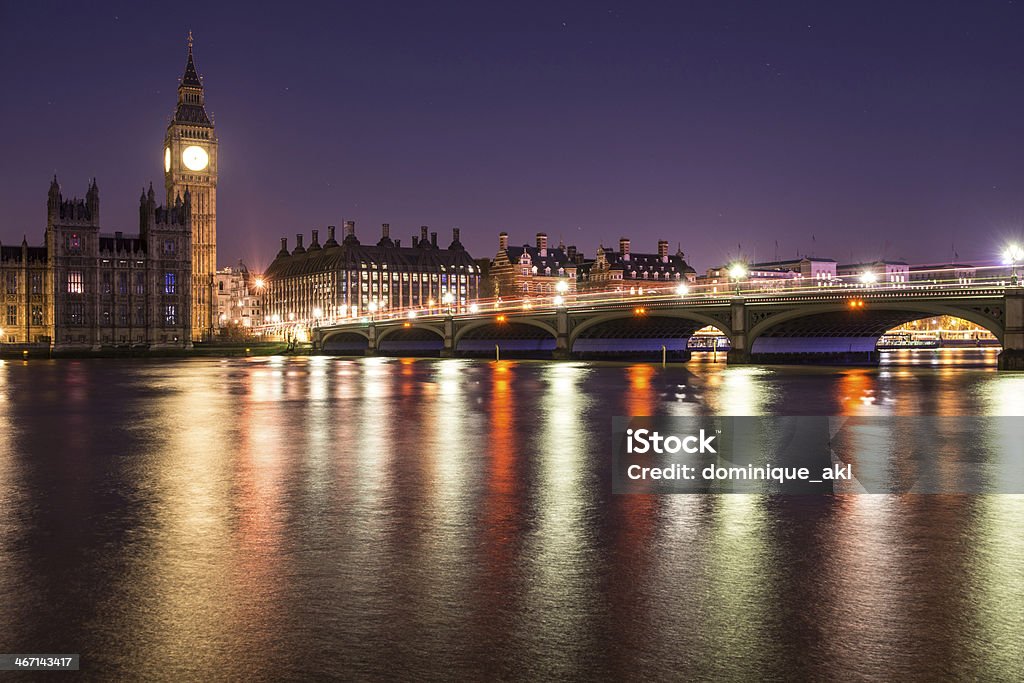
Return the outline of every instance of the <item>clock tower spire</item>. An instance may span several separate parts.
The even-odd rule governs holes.
[[[215,309],[214,275],[216,271],[216,201],[218,145],[213,122],[205,110],[205,90],[194,61],[192,32],[187,37],[188,54],[185,69],[177,90],[177,104],[165,135],[164,154],[165,188],[169,205],[179,195],[183,197],[188,193],[191,198],[192,228],[192,271],[190,280],[191,298],[192,340],[209,339],[213,333],[213,317]]]

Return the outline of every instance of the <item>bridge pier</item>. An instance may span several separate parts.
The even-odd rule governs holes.
[[[1004,295],[1005,324],[1003,342],[1003,349],[998,357],[998,370],[1024,371],[1024,287],[1015,286],[1006,289]]]
[[[371,321],[368,326],[367,333],[368,331],[368,345],[364,355],[368,357],[376,356],[378,351],[377,334],[377,330],[375,324]]]
[[[727,364],[737,365],[748,364],[752,362],[747,336],[747,320],[745,300],[741,299],[735,299],[731,302],[730,309],[731,331],[731,346],[726,356]]]
[[[450,315],[444,319],[443,326],[443,346],[440,352],[440,358],[451,358],[456,357],[454,318]]]
[[[552,358],[556,360],[568,360],[572,358],[572,352],[570,344],[569,331],[569,322],[568,309],[559,306],[556,310],[556,329],[555,348],[552,353]]]

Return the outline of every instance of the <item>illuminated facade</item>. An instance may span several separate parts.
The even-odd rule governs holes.
[[[523,298],[552,295],[556,293],[571,294],[576,291],[578,269],[582,261],[575,246],[549,248],[547,234],[537,232],[535,248],[528,245],[509,247],[507,232],[500,232],[499,237],[499,249],[490,266],[489,275],[494,290],[487,295]]]
[[[192,38],[190,33],[188,41],[188,54],[186,67],[178,88],[177,106],[167,129],[164,141],[163,157],[166,195],[168,205],[187,192],[191,196],[193,261],[190,288],[193,294],[191,327],[193,339],[197,341],[209,338],[213,331],[216,306],[214,275],[216,271],[216,203],[218,172],[218,143],[213,122],[205,110],[205,91],[195,66],[192,51]]]
[[[635,253],[631,251],[631,241],[626,238],[621,238],[618,251],[600,246],[594,260],[586,263],[581,270],[580,286],[587,289],[617,291],[629,288],[655,286],[659,284],[693,282],[696,276],[695,270],[685,261],[683,252],[679,249],[675,254],[670,254],[667,240],[659,240],[657,253]]]
[[[390,238],[390,225],[383,224],[381,237],[375,245],[363,245],[356,236],[354,220],[344,223],[344,236],[340,242],[336,240],[334,226],[328,226],[328,240],[321,246],[318,231],[313,230],[308,248],[303,245],[303,235],[297,235],[295,248],[289,252],[286,238],[281,238],[281,249],[265,272],[264,321],[275,324],[299,320],[324,321],[359,315],[384,314],[391,310],[406,309],[439,312],[448,308],[460,310],[479,297],[480,269],[460,242],[459,228],[453,229],[453,239],[447,248],[439,248],[436,233],[428,233],[428,228],[423,225],[419,238],[413,237],[410,246],[402,246],[401,241]]]
[[[101,233],[99,193],[95,179],[90,184],[85,199],[63,199],[56,177],[49,188],[45,245],[0,248],[0,278],[5,294],[2,323],[4,343],[52,345],[57,350],[79,349],[98,350],[106,346],[187,347],[191,345],[189,285],[191,270],[191,219],[187,192],[168,207],[157,206],[152,187],[140,197],[140,230],[138,234]]]
[[[236,267],[226,267],[217,271],[215,275],[217,326],[218,333],[235,328],[250,328],[263,322],[261,294],[262,296],[262,280],[252,274],[241,260]]]

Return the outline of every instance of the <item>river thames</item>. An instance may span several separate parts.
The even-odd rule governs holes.
[[[1024,676],[1024,495],[904,495],[612,495],[610,481],[610,423],[616,415],[1024,415],[1024,374],[995,372],[993,351],[903,353],[877,368],[727,366],[699,360],[683,365],[310,357],[155,361],[110,360],[0,361],[0,653],[80,653],[82,674],[91,679],[442,679],[758,679],[1021,680]]]

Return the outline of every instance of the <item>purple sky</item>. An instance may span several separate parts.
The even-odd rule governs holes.
[[[805,253],[841,259],[903,258],[918,263],[993,258],[1005,242],[1024,233],[1024,46],[1024,8],[1017,2],[706,2],[661,3],[300,3],[191,5],[178,12],[144,3],[0,3],[4,161],[0,169],[0,241],[42,243],[48,178],[57,171],[66,195],[84,195],[89,177],[99,178],[104,230],[137,231],[137,197],[144,182],[162,188],[162,140],[185,61],[185,34],[194,31],[196,59],[220,141],[218,263],[264,267],[279,249],[278,237],[355,219],[362,241],[376,241],[383,221],[405,242],[425,223],[447,243],[454,225],[474,256],[493,256],[500,229],[521,245],[540,230],[592,253],[629,235],[635,251],[654,251],[659,237],[681,245],[698,271],[742,254],[761,260]]]

